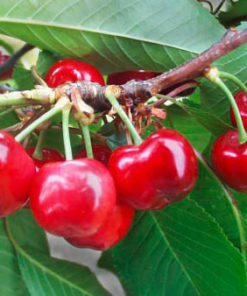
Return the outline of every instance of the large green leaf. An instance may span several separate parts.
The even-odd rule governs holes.
[[[129,295],[142,296],[150,295],[155,296],[193,296],[197,295],[204,296],[243,296],[247,294],[245,267],[242,257],[239,252],[227,239],[214,219],[192,200],[187,199],[181,202],[168,206],[165,210],[154,212],[138,212],[132,229],[124,241],[103,256],[100,263],[102,267],[110,268],[118,274],[125,288]]]
[[[223,28],[210,13],[194,0],[155,0],[151,1],[145,0],[105,0],[80,0],[51,0],[22,1],[10,0],[1,2],[0,19],[0,33],[14,36],[45,49],[57,52],[66,56],[78,57],[89,61],[105,72],[139,68],[151,69],[159,71],[172,68],[204,50],[214,42],[221,38],[224,32]]]
[[[247,9],[246,0],[238,0],[237,2],[233,3],[230,7],[226,12],[222,12],[219,14],[219,18],[222,23],[226,24],[234,22],[234,21],[237,22],[243,18],[243,17],[247,18]]]
[[[4,223],[4,219],[0,219],[0,294],[6,296],[28,296],[29,294],[24,283],[20,273],[16,256],[14,248],[9,240],[6,232]]]
[[[20,269],[29,291],[32,296],[56,295],[71,296],[71,295],[78,296],[106,296],[110,294],[104,290],[98,282],[95,276],[88,268],[72,263],[61,260],[50,258],[44,232],[37,225],[33,219],[29,210],[24,210],[7,218],[7,228],[8,234],[17,252]]]

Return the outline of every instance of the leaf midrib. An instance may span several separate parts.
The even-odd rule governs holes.
[[[0,24],[3,22],[8,23],[15,24],[13,25],[20,24],[36,26],[51,27],[60,29],[64,29],[78,31],[83,31],[83,32],[99,34],[115,37],[118,37],[147,43],[159,45],[165,47],[169,47],[173,49],[181,50],[192,54],[198,55],[200,52],[193,51],[177,46],[166,43],[156,42],[158,41],[147,39],[148,38],[143,38],[121,34],[120,34],[116,32],[112,32],[101,30],[88,29],[84,27],[80,26],[65,25],[60,23],[56,23],[40,21],[34,20],[36,21],[30,21],[14,18],[6,18],[0,17]]]

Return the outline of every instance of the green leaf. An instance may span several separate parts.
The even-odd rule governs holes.
[[[0,222],[0,276],[0,294],[4,296],[28,296],[29,294],[24,283],[20,273],[16,256],[15,251],[11,243],[8,238],[7,234],[5,230],[4,219],[1,219]]]
[[[109,296],[110,294],[104,290],[98,282],[95,276],[88,268],[72,263],[61,260],[50,258],[48,250],[45,235],[41,228],[37,226],[29,210],[23,210],[7,218],[7,231],[13,245],[17,252],[20,269],[29,291],[32,296],[56,295],[71,296],[71,295],[78,296]]]
[[[186,137],[190,142],[194,148],[201,152],[206,148],[210,140],[211,136],[210,132],[191,116],[188,115],[184,110],[179,107],[175,105],[172,105],[172,106],[168,108],[168,117],[174,128],[179,132],[186,136]]]
[[[198,153],[199,175],[198,180],[196,186],[189,196],[193,199],[211,215],[212,215],[221,227],[228,238],[234,245],[240,249],[243,247],[242,253],[246,256],[245,239],[246,234],[245,233],[244,226],[242,225],[241,216],[236,207],[230,193],[222,182],[218,178],[213,171],[202,157]]]
[[[238,0],[237,2],[233,3],[229,10],[225,11],[227,12],[222,12],[219,14],[219,18],[222,23],[226,24],[234,22],[238,22],[240,20],[244,17],[247,18],[247,9],[246,0]]]
[[[122,242],[106,254],[99,264],[103,267],[109,267],[117,273],[129,295],[142,296],[150,295],[157,296],[165,295],[170,296],[229,296],[245,296],[247,292],[245,268],[242,257],[239,252],[227,239],[219,226],[209,214],[194,201],[188,199],[169,206],[162,211],[150,212],[139,212],[136,217],[135,222],[130,232]]]
[[[51,0],[22,1],[11,0],[1,3],[0,20],[0,33],[17,37],[41,48],[57,52],[65,56],[77,57],[90,62],[105,73],[134,69],[151,69],[157,71],[161,71],[172,68],[206,49],[214,42],[219,40],[224,33],[224,29],[213,16],[196,1],[186,0],[169,1],[157,0],[150,1],[146,0],[139,1],[131,0],[127,1],[123,0],[96,0],[92,1],[84,0],[80,1],[76,0]]]

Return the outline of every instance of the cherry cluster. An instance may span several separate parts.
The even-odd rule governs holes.
[[[127,145],[112,151],[106,145],[93,145],[94,159],[87,158],[86,150],[80,150],[73,160],[65,160],[62,154],[55,150],[48,148],[42,148],[42,159],[35,158],[34,147],[24,149],[12,136],[0,130],[0,216],[4,217],[18,210],[30,201],[30,207],[37,222],[47,231],[53,234],[64,237],[68,242],[77,247],[88,247],[100,250],[105,250],[115,245],[126,235],[132,224],[135,210],[159,210],[186,197],[196,184],[198,169],[197,160],[193,149],[187,140],[180,134],[174,130],[161,128],[138,145]],[[96,82],[104,86],[104,80],[100,72],[92,66],[79,61],[64,59],[53,65],[46,75],[45,80],[49,87],[56,87],[67,82],[74,82],[84,80]],[[122,84],[131,79],[143,80],[158,75],[154,72],[142,71],[130,71],[109,75],[108,84]]]

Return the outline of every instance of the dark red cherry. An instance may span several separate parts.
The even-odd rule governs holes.
[[[107,166],[109,161],[109,159],[112,153],[111,149],[108,146],[104,145],[93,145],[93,154],[95,159],[101,162],[105,165]],[[79,151],[76,156],[75,159],[78,159],[87,157],[87,154],[85,149],[83,149]]]
[[[6,80],[11,78],[13,73],[13,69],[9,69],[11,70],[8,70],[2,74],[0,76],[0,80]],[[8,55],[4,55],[0,53],[0,65],[6,62],[9,58],[9,56]]]
[[[23,147],[10,135],[0,130],[0,217],[4,217],[15,212],[23,206],[24,206],[27,201],[30,187],[32,179],[35,173],[35,166],[33,161],[28,155],[25,151]]]
[[[30,196],[31,204],[31,208],[38,223],[47,231],[56,235],[65,237],[78,236],[87,236],[93,234],[100,228],[112,211],[115,205],[116,197],[114,182],[109,172],[105,166],[95,159],[83,159],[51,163],[45,164],[35,176],[31,188]]]
[[[214,144],[211,152],[211,156],[212,164],[213,168],[219,177],[223,181],[228,185],[234,189],[241,192],[247,192],[247,143],[241,144],[239,142],[239,138],[238,131],[234,130],[230,130],[218,137]]]
[[[153,78],[162,73],[159,73],[150,71],[142,70],[133,70],[131,71],[127,71],[109,74],[107,80],[107,84],[110,85],[119,85],[124,84],[131,80],[141,81]]]
[[[61,153],[54,149],[48,148],[43,148],[42,151],[42,156],[43,154],[42,160],[33,157],[34,150],[36,149],[32,147],[30,148],[26,148],[26,151],[29,156],[32,157],[33,160],[37,169],[39,170],[43,165],[47,163],[54,162],[62,161],[64,160],[64,156]]]
[[[161,129],[148,137],[143,143],[138,146],[129,146],[121,147],[115,150],[112,155],[109,162],[109,168],[114,178],[118,196],[122,201],[127,203],[137,209],[144,210],[155,209],[159,209],[164,207],[171,203],[181,200],[192,190],[197,180],[198,168],[196,157],[194,152],[190,144],[182,135],[175,131],[170,129]]]
[[[76,247],[83,248],[90,248],[98,250],[106,250],[112,247],[125,237],[129,230],[133,221],[134,215],[134,209],[128,205],[118,202],[114,208],[113,212],[107,219],[101,228],[94,234],[90,236],[86,237],[78,237],[68,238],[67,241]]]
[[[247,131],[247,96],[243,91],[239,91],[234,97],[236,102],[239,109],[240,114],[245,128]],[[233,110],[234,109],[230,108],[230,115],[233,126],[237,126],[236,120],[234,115]]]
[[[62,84],[69,82],[85,81],[96,82],[103,86],[105,85],[103,76],[95,67],[89,64],[85,63],[81,61],[70,59],[64,59],[57,62],[50,68],[45,77],[45,80],[49,87],[56,87]]]

